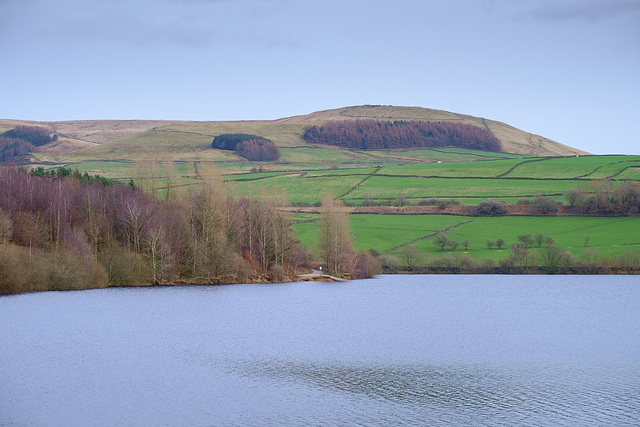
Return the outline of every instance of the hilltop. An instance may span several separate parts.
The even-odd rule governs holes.
[[[580,155],[589,153],[557,142],[541,136],[526,132],[499,121],[457,113],[440,110],[418,107],[375,106],[370,105],[363,105],[321,111],[305,115],[292,117],[278,120],[279,122],[294,123],[321,123],[326,121],[341,120],[371,119],[384,120],[418,120],[436,122],[456,122],[470,124],[487,128],[501,142],[503,151],[516,154],[547,156],[553,156]]]
[[[58,140],[41,148],[43,152],[34,157],[36,162],[55,162],[55,155],[72,154],[76,157],[111,159],[130,159],[151,154],[175,156],[179,155],[186,160],[193,158],[203,158],[216,161],[226,161],[234,159],[227,153],[212,154],[209,149],[212,138],[223,133],[243,133],[259,135],[271,140],[280,147],[309,147],[301,138],[305,126],[338,120],[375,119],[384,121],[405,120],[464,123],[486,128],[501,142],[503,152],[526,155],[547,156],[561,156],[589,154],[583,151],[519,129],[498,121],[446,111],[415,107],[375,106],[363,105],[315,112],[310,114],[265,121],[181,121],[159,120],[92,120],[49,122],[42,122],[11,120],[0,120],[0,132],[10,129],[18,125],[40,126],[59,136]]]

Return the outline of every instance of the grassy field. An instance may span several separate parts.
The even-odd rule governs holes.
[[[640,180],[640,166],[635,166],[637,167],[631,167],[622,171],[618,176],[617,174],[616,179],[638,180]]]
[[[397,246],[411,241],[417,238],[437,232],[457,224],[462,221],[458,217],[441,215],[426,216],[398,215],[368,215],[351,215],[350,220],[354,245],[357,250],[367,250],[373,248],[381,252],[386,252]],[[315,243],[317,239],[317,226],[315,222],[302,222],[295,225],[300,239],[306,247],[315,250]],[[299,221],[316,219],[318,215],[309,214],[295,217]]]
[[[380,174],[391,175],[409,175],[439,177],[496,177],[507,172],[513,167],[522,161],[521,159],[489,160],[458,163],[452,163],[420,164],[412,166],[386,167],[379,171]]]
[[[640,217],[610,218],[576,217],[496,217],[490,218],[441,215],[404,216],[400,215],[351,215],[350,219],[352,230],[354,247],[358,250],[367,250],[373,248],[383,253],[402,245],[460,224],[446,233],[448,237],[459,242],[470,240],[469,250],[465,253],[477,259],[488,258],[501,259],[508,256],[510,245],[517,242],[517,235],[542,233],[553,238],[556,243],[577,257],[586,248],[595,249],[602,255],[621,255],[631,247],[640,248]],[[312,250],[316,250],[317,226],[315,222],[305,222],[294,225],[304,246]],[[436,257],[451,253],[451,248],[446,248],[444,252],[433,243],[435,238],[431,237],[411,243],[417,249]],[[486,240],[496,241],[499,237],[506,241],[506,249],[487,248]],[[315,219],[315,215],[309,214],[295,217],[299,221]],[[403,251],[401,247],[391,253],[399,254]],[[585,247],[585,236],[589,236],[589,243]],[[460,247],[457,252],[463,252]]]
[[[620,172],[623,168],[632,164],[638,165],[638,159],[630,159],[629,156],[584,156],[575,158],[570,157],[560,158],[538,159],[534,161],[526,161],[521,163],[510,172],[503,176],[516,178],[520,177],[529,178],[549,177],[560,178],[583,178],[598,179],[605,178]]]
[[[378,176],[379,174],[373,176],[348,195],[349,199],[361,199],[367,197],[375,199],[395,199],[401,194],[409,198],[445,198],[456,197],[467,198],[524,197],[532,197],[538,194],[547,195],[562,194],[570,188],[578,186],[580,182],[570,181],[550,181],[491,179],[461,179],[400,177]]]
[[[486,240],[494,241],[499,238],[504,239],[508,248],[512,244],[517,242],[517,236],[521,234],[532,234],[541,233],[547,236],[551,236],[558,245],[577,256],[585,249],[585,237],[589,235],[589,241],[586,247],[597,249],[600,254],[621,255],[632,246],[640,249],[640,218],[541,217],[501,217],[497,218],[471,218],[472,222],[463,225],[447,233],[450,238],[459,241],[467,239],[472,243],[468,254],[476,258],[490,257],[500,259],[509,253],[505,250],[498,256],[494,255],[497,249],[487,249]],[[433,238],[418,243],[416,247],[436,255],[440,251],[433,243]]]
[[[471,162],[481,160],[506,159],[515,158],[517,159],[528,158],[528,156],[519,154],[499,153],[482,152],[471,150],[456,148],[437,148],[439,149],[417,150],[404,150],[397,152],[398,156],[403,155],[407,157],[428,160],[435,162]],[[381,151],[371,151],[380,155],[385,153]]]
[[[329,193],[353,204],[361,204],[363,199],[386,202],[402,197],[414,203],[424,199],[437,198],[442,199],[453,198],[464,204],[476,204],[485,199],[496,199],[514,203],[521,198],[531,198],[539,194],[563,200],[563,193],[572,188],[583,187],[588,189],[591,179],[610,177],[614,183],[627,179],[640,179],[640,156],[593,156],[554,158],[512,158],[467,162],[467,156],[484,154],[467,150],[461,152],[447,151],[450,161],[446,163],[428,163],[415,157],[409,162],[398,158],[397,154],[408,155],[406,151],[397,150],[386,153],[385,162],[357,151],[341,150],[333,147],[327,148],[288,148],[292,162],[281,161],[267,164],[249,162],[230,153],[208,148],[203,155],[177,153],[174,157],[146,156],[159,162],[173,161],[184,186],[197,181],[196,164],[215,164],[221,171],[227,181],[235,181],[241,194],[258,193],[275,190],[285,192],[291,203],[317,203],[324,194]],[[142,159],[88,159],[90,149],[82,156],[57,156],[48,167],[62,165],[124,181],[138,177],[140,172],[136,165]],[[163,167],[159,166],[156,179],[163,179]],[[434,150],[411,150],[411,154],[432,152]],[[104,150],[107,146],[99,146],[94,149]],[[313,162],[303,162],[313,156]]]

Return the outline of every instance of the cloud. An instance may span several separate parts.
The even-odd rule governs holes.
[[[229,46],[250,44],[265,47],[295,45],[286,29],[272,23],[278,15],[277,6],[265,0],[144,0],[133,2],[126,0],[85,0],[79,3],[74,0],[61,0],[55,6],[43,0],[28,0],[38,6],[29,8],[31,23],[35,23],[28,31],[17,26],[13,30],[13,37],[25,40],[43,41],[61,44],[78,42],[117,43],[134,46],[175,46],[197,48],[209,46]],[[27,12],[27,8],[19,8],[15,0],[0,0],[15,5],[14,19]]]
[[[161,17],[157,16],[152,19],[143,19],[138,16],[126,15],[117,13],[107,15],[97,14],[80,14],[68,18],[59,34],[61,38],[76,40],[90,40],[102,42],[122,42],[133,45],[149,45],[170,43],[185,46],[201,46],[210,44],[220,38],[221,34],[210,26],[204,26],[199,22],[183,17]]]
[[[229,2],[234,0],[164,0],[170,3],[183,4],[191,5],[196,4],[203,4],[216,3]]]
[[[518,17],[540,21],[555,22],[576,20],[599,21],[608,19],[629,13],[640,13],[640,1],[636,0],[519,0],[484,0],[485,8],[492,12],[499,11],[505,11]]]
[[[171,3],[192,5],[201,4],[229,3],[233,2],[234,3],[269,3],[271,0],[165,0],[166,2]]]

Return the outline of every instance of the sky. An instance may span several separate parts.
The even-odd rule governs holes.
[[[501,121],[516,127],[595,154],[640,154],[640,0],[150,0],[0,0],[0,118],[45,121],[96,119],[267,120],[362,104],[429,107]]]

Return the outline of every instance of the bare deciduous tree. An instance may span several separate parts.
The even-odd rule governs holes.
[[[13,237],[13,223],[10,217],[0,208],[0,244],[7,243],[11,241]]]
[[[351,239],[349,216],[342,203],[336,200],[329,194],[323,197],[320,211],[319,226],[319,245],[321,257],[325,260],[328,270],[337,274],[346,272],[351,270],[351,266],[355,255]]]

